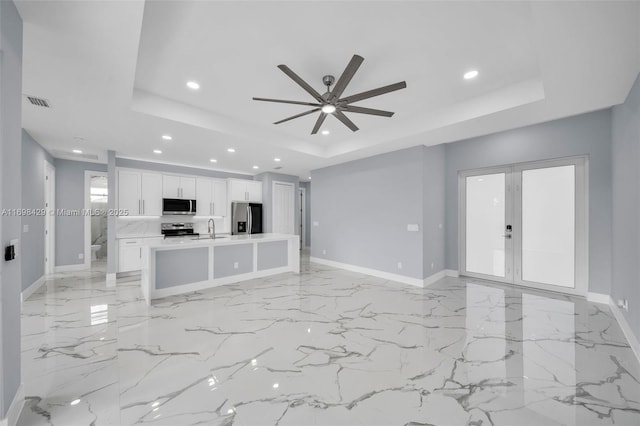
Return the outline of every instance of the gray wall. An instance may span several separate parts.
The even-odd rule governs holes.
[[[305,231],[305,242],[307,247],[311,247],[311,182],[300,182],[299,185],[301,188],[305,188],[306,195],[305,208],[306,212]]]
[[[640,194],[639,186],[640,178],[640,75],[636,81],[625,103],[613,108],[612,117],[613,185],[613,266],[611,295],[614,301],[627,298],[629,305],[629,313],[623,312],[636,337],[640,337]]]
[[[445,232],[444,228],[445,220],[445,145],[424,148],[423,157],[423,230],[423,276],[427,277],[445,269]]]
[[[272,185],[274,181],[278,181],[292,183],[295,185],[295,201],[294,206],[296,214],[294,215],[295,219],[295,233],[298,234],[300,222],[298,213],[299,209],[299,179],[297,176],[268,172],[257,175],[254,179],[263,182],[263,220],[264,232],[272,232],[272,220],[273,214],[272,209]]]
[[[9,0],[0,1],[0,54],[2,58],[0,62],[0,209],[17,209],[22,207],[21,192],[21,126],[22,88],[22,20],[13,2]],[[19,251],[16,260],[8,262],[0,259],[0,419],[5,418],[9,407],[15,396],[21,381],[20,349],[21,345],[20,317],[21,270],[20,263],[22,258]],[[21,217],[5,215],[0,219],[0,239],[3,250],[10,240],[21,238]]]
[[[45,160],[54,165],[54,158],[24,130],[22,130],[22,207],[26,209],[45,209],[44,178],[44,164]],[[22,226],[28,225],[29,231],[22,233],[21,255],[22,291],[44,275],[45,239],[44,235],[45,225],[45,216],[22,216]]]
[[[55,165],[56,169],[56,182],[55,207],[57,211],[62,209],[69,210],[81,210],[85,208],[85,171],[107,172],[107,167],[103,164],[56,159]],[[55,222],[56,229],[55,260],[57,266],[84,264],[84,260],[78,258],[78,254],[84,254],[85,234],[84,230],[85,216],[66,216],[57,214]]]
[[[425,147],[420,146],[312,171],[313,193],[313,208],[311,212],[311,222],[319,221],[319,226],[311,226],[312,241],[311,256],[421,279],[423,275],[423,160]],[[407,224],[418,224],[422,232],[407,232]],[[400,270],[396,265],[401,261],[404,267]]]
[[[526,127],[445,145],[446,165],[446,264],[448,269],[458,270],[458,188],[457,175],[458,171],[485,167],[587,154],[589,159],[589,291],[610,294],[611,284],[612,241],[611,234],[612,213],[611,124],[611,110],[605,110]]]
[[[221,171],[173,165],[161,163],[150,162],[120,158],[116,158],[116,167],[122,167],[140,169],[162,172],[180,174],[219,178],[230,178],[247,179],[251,180],[254,178],[250,175],[241,174],[235,173],[230,173]]]

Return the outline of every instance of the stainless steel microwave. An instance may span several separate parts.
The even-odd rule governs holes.
[[[182,199],[163,198],[163,215],[196,215],[196,200]]]

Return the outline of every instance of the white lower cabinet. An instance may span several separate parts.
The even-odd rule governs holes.
[[[142,238],[134,238],[130,239],[119,239],[119,253],[118,272],[127,272],[140,270],[142,266]]]
[[[153,239],[161,239],[164,237],[154,236],[153,237],[133,238],[120,238],[118,244],[118,267],[117,272],[130,272],[142,270],[142,253],[145,242],[148,242]]]

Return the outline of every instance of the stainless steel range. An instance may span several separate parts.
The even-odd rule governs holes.
[[[171,237],[194,236],[198,236],[200,233],[194,233],[193,227],[193,223],[161,223],[161,233],[166,237],[164,238]]]

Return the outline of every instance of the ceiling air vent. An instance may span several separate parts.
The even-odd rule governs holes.
[[[29,102],[33,105],[46,108],[50,108],[50,104],[48,100],[45,99],[27,95],[26,97]]]
[[[275,169],[273,170],[278,170],[282,169],[282,166],[278,166],[273,168]]]

